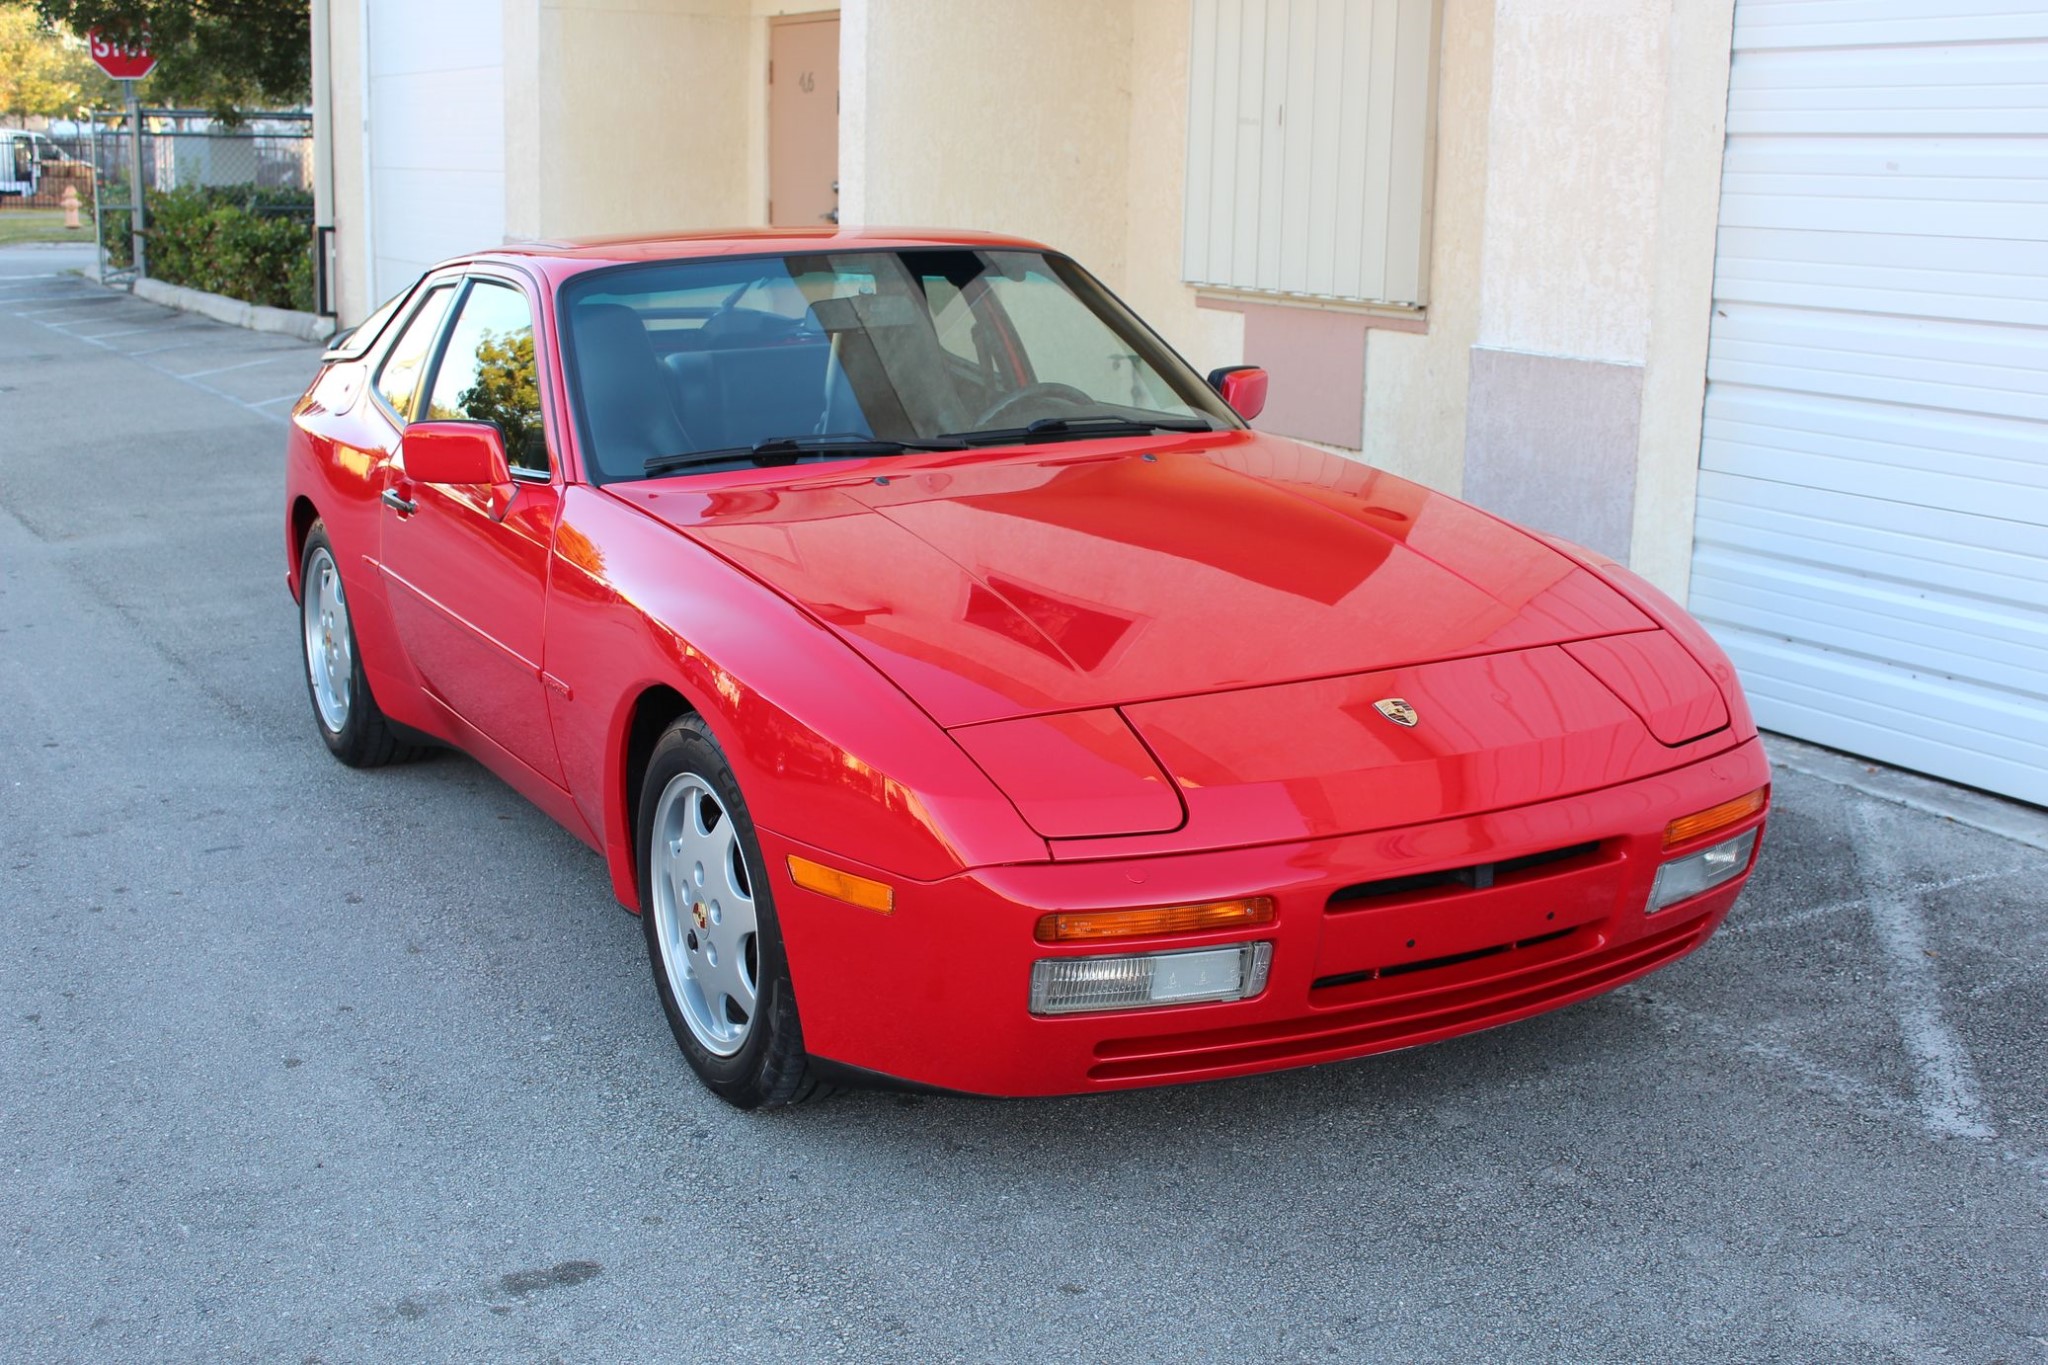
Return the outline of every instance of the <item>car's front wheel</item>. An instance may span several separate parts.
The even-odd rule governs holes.
[[[375,702],[363,673],[346,596],[333,548],[322,523],[315,522],[306,538],[301,557],[301,604],[306,680],[317,726],[325,744],[336,757],[352,767],[375,767],[412,756],[417,747],[403,741]]]
[[[642,916],[656,988],[677,1043],[705,1086],[739,1108],[775,1107],[819,1097],[825,1090],[809,1066],[766,871],[738,784],[722,751],[700,719],[691,716],[676,720],[656,743],[640,792],[638,841]]]

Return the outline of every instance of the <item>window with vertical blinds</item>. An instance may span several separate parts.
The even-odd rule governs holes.
[[[1401,306],[1419,306],[1425,301],[1436,36],[1435,0],[1193,0],[1183,274],[1188,283],[1219,288]]]

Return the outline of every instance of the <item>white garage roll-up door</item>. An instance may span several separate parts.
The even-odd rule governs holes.
[[[2048,804],[2048,0],[1738,0],[1690,605],[1735,657],[1764,727],[2036,803]]]
[[[363,0],[362,21],[367,42],[368,204],[372,262],[372,304],[403,288],[434,264],[452,255],[502,244],[505,234],[505,105],[503,71],[503,5],[496,0]]]

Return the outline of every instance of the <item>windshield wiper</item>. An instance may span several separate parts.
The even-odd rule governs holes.
[[[772,438],[746,445],[676,453],[655,457],[645,462],[644,473],[654,475],[695,467],[745,460],[761,466],[781,466],[795,463],[804,454],[856,456],[966,450],[965,442],[950,438],[926,442],[903,442],[849,434]]]
[[[1100,416],[1056,417],[1040,419],[1024,426],[948,433],[942,438],[976,445],[1065,437],[1079,438],[1126,435],[1145,435],[1157,432],[1212,432],[1217,429],[1205,419],[1162,416],[1142,418],[1105,414]]]

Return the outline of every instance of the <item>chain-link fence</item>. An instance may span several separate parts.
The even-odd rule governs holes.
[[[91,132],[56,132],[0,128],[0,211],[63,208],[67,190],[73,191],[76,204],[89,213],[94,187]]]
[[[230,129],[189,113],[144,111],[140,148],[144,203],[144,274],[257,303],[311,310],[313,301],[313,144],[310,115],[257,115]],[[104,277],[115,278],[135,272],[130,220],[132,131],[123,120],[106,119],[97,124],[87,156],[96,187],[91,202]]]

